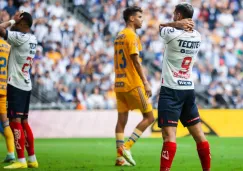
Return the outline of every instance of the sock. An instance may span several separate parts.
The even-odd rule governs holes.
[[[139,139],[143,132],[139,130],[136,128],[132,134],[124,145],[127,149],[130,149],[138,139]]]
[[[10,122],[10,126],[13,132],[15,144],[15,146],[18,158],[20,162],[23,161],[25,161],[24,150],[25,143],[25,139],[23,129],[21,123],[15,122]]]
[[[198,153],[201,163],[203,170],[209,170],[210,168],[211,159],[210,148],[208,141],[203,142],[197,144],[197,149]]]
[[[13,133],[8,123],[8,126],[4,127],[4,133],[7,149],[9,154],[14,154],[14,138]]]
[[[35,154],[34,149],[34,139],[32,131],[28,123],[22,123],[23,128],[26,141],[25,144],[26,149],[28,153],[28,156],[33,156]]]
[[[124,133],[116,133],[116,143],[117,153],[117,157],[121,157],[122,156],[120,152],[119,154],[118,148],[124,144]]]
[[[35,162],[37,160],[35,155],[30,156],[28,157],[28,161],[33,162]]]
[[[160,171],[169,171],[171,167],[176,151],[176,143],[174,142],[164,142],[161,154],[160,167]]]
[[[26,159],[24,158],[18,158],[18,161],[22,163],[26,163]]]

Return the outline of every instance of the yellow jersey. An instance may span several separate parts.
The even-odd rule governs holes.
[[[1,39],[0,40],[0,95],[5,95],[7,94],[6,90],[7,86],[7,68],[8,60],[10,49],[11,46],[5,41]]]
[[[142,46],[139,38],[133,30],[129,28],[126,28],[120,32],[119,33],[114,42],[114,57],[115,77],[115,92],[127,92],[137,87],[144,87],[143,83],[136,69],[130,56],[130,55],[135,54],[139,54],[142,49]]]

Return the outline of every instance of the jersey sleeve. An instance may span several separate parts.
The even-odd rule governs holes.
[[[173,35],[175,31],[175,28],[169,27],[160,27],[160,36],[164,39],[165,43],[166,43],[170,42],[173,38],[174,36]]]
[[[129,55],[136,54],[140,55],[139,54],[140,49],[141,51],[141,46],[139,41],[136,36],[137,35],[131,35],[130,37],[129,35],[128,42],[128,51]]]
[[[26,34],[20,32],[12,31],[7,30],[7,34],[6,39],[9,44],[15,46],[19,46],[26,42],[29,38],[29,36],[30,35]]]

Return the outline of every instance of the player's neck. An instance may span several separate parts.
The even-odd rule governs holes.
[[[24,33],[29,33],[29,29],[28,31],[26,30],[22,30],[19,32]]]
[[[30,31],[30,29],[24,28],[20,29],[22,30],[18,30],[22,33],[29,33]]]
[[[134,31],[136,34],[136,29],[134,25],[127,23],[126,26],[126,28],[130,29]]]

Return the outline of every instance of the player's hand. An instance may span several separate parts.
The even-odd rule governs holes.
[[[16,23],[17,23],[24,17],[20,15],[24,12],[17,11],[19,12],[16,12],[14,16],[13,17],[13,21],[14,19]]]
[[[192,19],[183,19],[179,21],[176,21],[177,25],[177,27],[187,31],[189,31],[193,29],[195,24],[194,23]]]
[[[151,97],[152,96],[152,92],[148,82],[144,84],[145,92],[147,96],[147,97]]]

